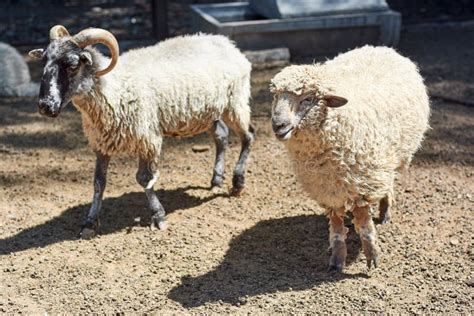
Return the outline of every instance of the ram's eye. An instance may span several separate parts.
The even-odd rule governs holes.
[[[70,57],[66,58],[63,60],[63,64],[69,71],[73,71],[77,69],[78,68],[80,64],[79,57],[77,57],[73,56],[75,57]]]

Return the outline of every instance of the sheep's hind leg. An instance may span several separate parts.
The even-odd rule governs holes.
[[[213,127],[210,132],[213,137],[215,141],[216,147],[216,155],[214,169],[212,178],[211,183],[211,189],[215,187],[221,187],[223,183],[224,178],[225,158],[225,152],[228,146],[228,140],[229,130],[226,124],[222,120],[218,120],[214,122]]]
[[[372,265],[376,268],[379,262],[379,255],[380,251],[377,242],[377,236],[374,223],[373,222],[370,210],[370,205],[362,207],[355,207],[353,211],[353,215],[354,217],[353,221],[356,230],[360,237],[362,245],[363,250],[366,257],[367,263],[369,270],[372,266]]]
[[[167,225],[165,218],[165,211],[156,194],[153,189],[153,187],[158,177],[157,162],[154,160],[139,158],[139,167],[136,176],[137,181],[145,190],[146,195],[149,203],[149,206],[152,212],[151,223],[151,228],[153,229],[158,228],[162,230],[166,229]]]
[[[391,218],[391,210],[393,203],[393,193],[390,193],[380,200],[379,209],[379,215],[380,223],[383,224],[387,224],[390,222]]]
[[[347,249],[345,241],[347,235],[348,229],[344,225],[344,210],[334,211],[336,210],[331,210],[328,215],[330,221],[329,232],[329,240],[330,244],[331,256],[329,263],[328,272],[336,271],[341,273],[345,265],[347,253]]]
[[[255,137],[255,131],[252,125],[248,125],[248,129],[244,129],[242,126],[233,124],[229,126],[240,136],[242,144],[240,155],[237,163],[234,169],[233,180],[232,182],[233,186],[231,191],[231,195],[238,196],[242,193],[245,183],[245,169],[251,147]]]
[[[87,239],[91,238],[96,235],[100,225],[99,220],[99,216],[101,209],[102,199],[103,195],[106,185],[106,175],[108,167],[110,161],[110,157],[102,154],[96,151],[96,164],[94,176],[94,192],[92,204],[88,214],[80,230],[79,237],[83,239]]]

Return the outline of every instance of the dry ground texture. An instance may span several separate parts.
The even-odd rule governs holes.
[[[328,224],[322,210],[299,190],[295,178],[286,164],[283,148],[273,137],[269,121],[270,97],[266,87],[276,70],[253,73],[254,121],[259,133],[249,166],[246,193],[240,198],[227,197],[227,188],[215,193],[208,191],[215,150],[208,134],[182,141],[168,139],[164,147],[160,179],[156,189],[168,213],[169,229],[164,232],[150,230],[146,198],[135,178],[136,160],[128,157],[118,157],[112,161],[103,207],[102,234],[94,240],[77,240],[78,229],[91,203],[94,157],[82,133],[79,113],[71,109],[55,120],[39,117],[34,99],[1,99],[0,107],[0,311],[10,313],[135,312],[222,313],[382,313],[474,313],[473,265],[474,108],[433,98],[432,127],[409,172],[397,187],[397,201],[391,225],[377,226],[383,255],[379,269],[367,272],[359,241],[350,223],[348,266],[344,274],[327,274]],[[470,101],[474,98],[474,30],[472,26],[434,28],[411,27],[402,34],[400,50],[419,64],[432,93]],[[237,158],[239,144],[234,137],[228,154],[226,186],[230,186],[230,171]],[[210,150],[199,153],[192,152],[192,146],[210,144]]]

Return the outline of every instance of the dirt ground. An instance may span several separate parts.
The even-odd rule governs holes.
[[[117,157],[112,161],[103,207],[101,236],[87,241],[77,239],[78,229],[91,203],[94,157],[82,132],[79,114],[71,108],[55,120],[44,118],[37,113],[34,99],[0,99],[0,313],[174,312],[183,313],[372,313],[416,314],[433,313],[474,313],[473,245],[474,197],[474,108],[433,99],[432,127],[410,170],[397,186],[396,204],[391,225],[377,225],[383,257],[379,268],[367,272],[359,241],[350,223],[348,266],[343,274],[327,274],[328,225],[321,209],[301,192],[291,171],[286,164],[283,148],[272,135],[269,118],[270,96],[267,90],[269,79],[278,69],[253,73],[253,92],[254,122],[259,131],[249,166],[246,193],[240,198],[227,197],[231,171],[237,157],[240,145],[234,137],[228,154],[226,188],[216,194],[208,190],[212,169],[214,151],[210,136],[204,135],[186,140],[167,139],[161,166],[161,176],[156,188],[168,215],[169,229],[163,232],[150,231],[146,197],[135,180],[136,160],[128,157]],[[431,92],[463,100],[474,100],[474,27],[412,28],[403,31],[399,49],[420,65]],[[197,144],[210,146],[208,151],[194,154],[192,147]]]

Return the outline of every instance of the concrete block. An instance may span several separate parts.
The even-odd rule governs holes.
[[[236,41],[238,47],[244,50],[258,50],[282,47],[289,47],[291,54],[306,55],[323,55],[342,51],[366,44],[394,46],[398,43],[401,24],[401,18],[400,14],[389,9],[375,11],[300,17],[298,18],[268,19],[263,17],[252,9],[248,2],[235,3],[200,5],[191,5],[193,14],[192,21],[193,30],[210,33],[223,34]]]
[[[388,6],[385,0],[308,0],[250,0],[250,7],[257,13],[267,18],[286,18],[310,16],[317,16],[334,14],[355,13],[361,12],[380,11],[387,10]]]

